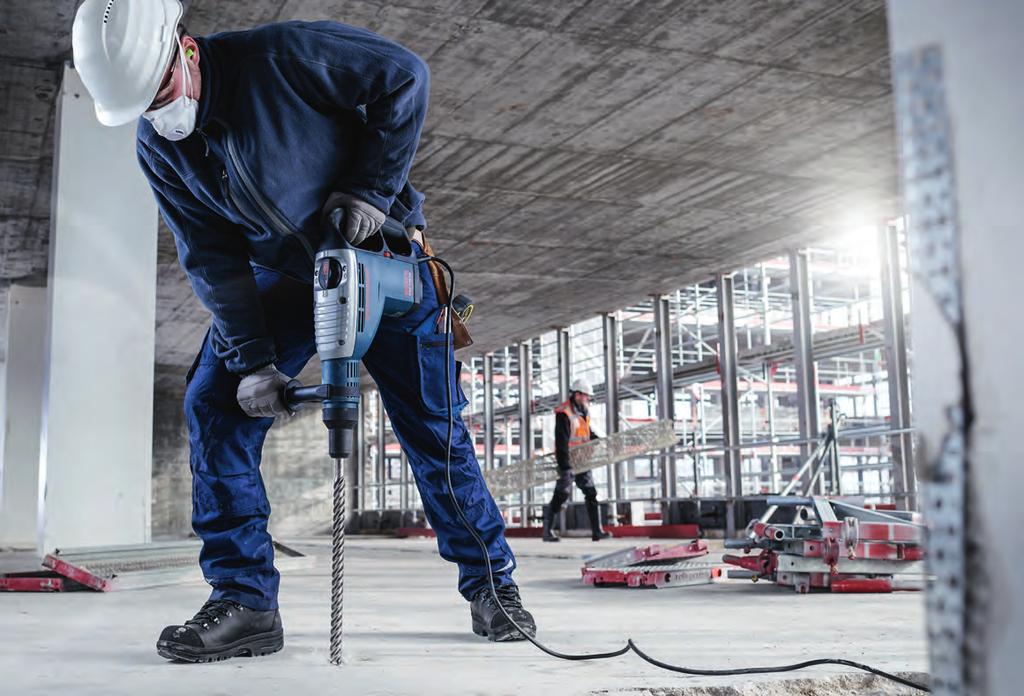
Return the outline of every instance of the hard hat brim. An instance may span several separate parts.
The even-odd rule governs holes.
[[[140,89],[137,97],[130,103],[111,107],[102,105],[98,102],[94,102],[96,117],[102,125],[112,127],[120,126],[135,121],[144,114],[155,98],[160,86],[161,80],[174,51],[177,47],[177,40],[163,42],[157,64],[162,66],[157,73],[149,77],[144,89]],[[160,0],[167,14],[168,21],[165,26],[171,33],[176,33],[183,14],[183,6],[179,0]]]

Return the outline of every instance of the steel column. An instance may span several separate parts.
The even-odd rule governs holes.
[[[357,413],[357,420],[355,432],[355,442],[352,473],[349,478],[354,484],[350,486],[352,490],[353,502],[352,508],[353,512],[361,512],[365,506],[365,475],[367,447],[365,422],[366,412],[365,405],[368,394],[364,393],[358,404]]]
[[[562,402],[568,398],[571,379],[571,360],[569,328],[561,328],[556,330],[557,342],[558,371],[559,389],[559,398]]]
[[[906,345],[902,276],[900,268],[898,232],[893,225],[887,224],[880,227],[878,239],[881,263],[883,312],[885,332],[887,379],[888,383],[891,427],[898,429],[909,427],[911,420]],[[913,438],[909,432],[891,437],[891,447],[894,483],[897,495],[905,495],[905,505],[910,509],[916,509],[916,482],[913,465]]]
[[[674,421],[674,391],[672,366],[670,307],[668,297],[656,295],[652,298],[654,306],[657,410],[659,419]],[[676,496],[676,477],[674,448],[666,451],[661,458],[661,497],[666,500]]]
[[[377,398],[377,427],[376,432],[377,454],[376,468],[377,468],[375,479],[377,484],[377,505],[379,510],[384,510],[386,506],[386,462],[385,419],[385,412],[382,400],[378,391]]]
[[[797,380],[797,396],[800,434],[801,438],[811,438],[818,437],[820,433],[820,419],[816,369],[813,353],[813,328],[811,324],[811,303],[808,261],[806,251],[793,251],[789,253],[790,267],[790,288],[793,317],[793,344],[794,362]],[[805,459],[814,448],[804,445],[801,450]],[[820,492],[824,492],[823,485]]]
[[[723,424],[724,457],[727,498],[742,496],[741,455],[740,450],[736,448],[740,443],[737,358],[737,344],[734,315],[733,280],[732,275],[720,274],[716,279],[719,346],[718,351],[721,376],[721,400]],[[736,525],[734,505],[731,500],[727,504],[727,537],[733,537],[736,533]]]
[[[484,412],[484,469],[488,471],[495,468],[494,446],[495,442],[494,393],[494,387],[493,352],[484,354],[484,402],[483,406]]]
[[[613,312],[602,315],[603,342],[605,377],[606,422],[605,424],[606,436],[618,432],[620,426],[619,417],[618,383],[619,377],[618,366],[617,337],[618,329],[616,316]],[[608,496],[616,501],[620,501],[624,498],[622,468],[624,463],[610,464],[610,474],[607,478],[608,484]]]
[[[532,399],[532,344],[530,338],[518,343],[519,391],[520,449],[520,460],[526,460],[532,456],[533,442],[531,403]],[[529,513],[534,497],[534,488],[528,488],[523,498],[522,519],[522,526],[529,526]]]

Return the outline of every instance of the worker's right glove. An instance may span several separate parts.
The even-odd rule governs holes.
[[[356,246],[368,237],[377,232],[386,220],[386,214],[370,204],[350,194],[335,192],[330,195],[323,209],[322,213],[331,224],[336,224],[336,219],[330,216],[331,212],[338,208],[345,208],[344,225],[338,231],[351,245]]]
[[[236,398],[242,410],[250,417],[276,417],[290,412],[282,397],[283,389],[291,379],[279,371],[274,365],[269,365],[242,377],[236,393]]]

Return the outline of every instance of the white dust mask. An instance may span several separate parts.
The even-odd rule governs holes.
[[[192,80],[190,71],[187,65],[183,47],[179,38],[179,49],[178,53],[182,68],[184,72],[185,88],[182,95],[163,107],[142,114],[152,125],[158,134],[171,141],[178,141],[184,139],[194,131],[199,103],[189,95],[192,91]]]

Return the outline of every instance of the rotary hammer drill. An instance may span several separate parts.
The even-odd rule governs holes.
[[[345,211],[339,208],[331,212],[323,241],[315,258],[313,283],[315,341],[321,364],[322,384],[306,387],[294,379],[283,390],[284,401],[292,411],[306,404],[321,403],[323,421],[328,431],[328,451],[334,462],[330,644],[330,662],[338,666],[342,661],[342,595],[344,572],[345,485],[342,460],[351,457],[360,396],[359,381],[359,363],[371,345],[383,316],[404,316],[421,302],[423,289],[418,270],[418,260],[404,228],[389,217],[379,233],[353,248],[338,232],[343,226]]]
[[[359,402],[359,362],[369,349],[383,316],[403,316],[422,301],[422,284],[417,266],[418,260],[404,229],[398,222],[388,217],[379,234],[369,237],[359,248],[350,245],[337,231],[343,225],[344,209],[338,208],[330,214],[330,224],[315,259],[313,284],[315,340],[321,364],[322,384],[314,386],[304,386],[295,379],[284,389],[284,401],[293,410],[307,403],[322,403],[322,419],[328,430],[328,449],[332,459],[344,459],[351,455]]]

